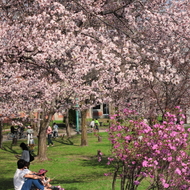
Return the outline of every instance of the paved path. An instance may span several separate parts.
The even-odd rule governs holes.
[[[59,136],[62,136],[64,134],[66,137],[66,129],[59,129]],[[78,134],[75,129],[72,129],[71,131],[71,135],[73,136],[77,134]],[[7,135],[3,135],[3,141],[7,141]],[[104,132],[107,130],[105,129],[100,129],[99,132]],[[91,129],[89,128],[88,128],[87,131],[89,134]],[[9,131],[10,133],[10,130],[9,129],[6,129],[2,131]],[[34,138],[36,138],[36,134],[34,134]],[[23,137],[22,140],[26,140],[26,138],[24,139]],[[78,133],[81,134],[81,132]],[[9,141],[11,141],[10,139]],[[26,131],[25,132],[26,134]]]

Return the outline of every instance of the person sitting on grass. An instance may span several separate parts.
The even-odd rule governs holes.
[[[22,155],[16,155],[14,156],[18,159],[22,159],[29,163],[30,163],[30,155],[29,150],[27,146],[23,141],[20,145],[20,146],[23,151],[22,150]]]
[[[28,190],[26,189],[30,190],[30,187],[32,187],[28,184],[28,183],[26,179],[30,179],[31,183],[31,186],[33,183],[35,187],[41,189],[45,190],[44,189],[43,185],[38,181],[34,181],[34,180],[38,180],[42,178],[41,176],[35,175],[35,173],[30,171],[28,168],[29,168],[29,163],[22,159],[19,159],[17,162],[17,167],[16,171],[14,175],[13,182],[14,186],[14,190],[21,190],[24,184],[25,184],[25,186],[23,190]],[[29,187],[27,186],[29,185]]]
[[[41,181],[44,186],[49,189],[56,190],[64,190],[64,188],[62,188],[59,186],[53,186],[50,184],[50,180],[51,181],[53,180],[47,177],[46,176],[46,172],[47,174],[48,170],[42,169],[40,169],[38,173],[37,174],[37,175],[43,177],[41,178],[42,180]]]

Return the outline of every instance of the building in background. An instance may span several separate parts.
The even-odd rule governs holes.
[[[109,118],[109,105],[107,104],[102,104],[98,105],[94,107],[90,108],[87,114],[87,118],[93,118],[95,119],[98,118],[96,119],[101,118]]]
[[[107,104],[100,104],[102,105],[98,105],[89,109],[87,113],[87,118],[101,119],[105,118],[109,118],[109,105]],[[53,117],[53,120],[61,120],[63,121],[64,114],[60,113],[56,113]]]

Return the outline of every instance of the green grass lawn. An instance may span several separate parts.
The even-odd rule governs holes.
[[[37,171],[42,168],[48,170],[47,176],[51,178],[56,177],[51,183],[53,185],[60,185],[66,189],[64,190],[111,190],[111,186],[112,178],[104,176],[104,173],[107,173],[111,171],[111,167],[106,165],[107,158],[105,157],[109,156],[111,146],[108,141],[107,137],[107,133],[101,133],[102,138],[102,142],[98,142],[98,139],[92,134],[88,134],[88,146],[82,147],[80,145],[80,135],[77,135],[71,138],[70,141],[66,140],[61,140],[61,138],[54,140],[54,147],[48,147],[47,152],[49,160],[44,162],[33,161],[30,166],[30,170]],[[13,156],[16,154],[20,154],[21,152],[19,145],[24,140],[19,140],[17,146],[13,146],[11,150],[10,147],[11,141],[7,141],[3,143],[4,150],[0,150],[0,166],[1,170],[0,175],[0,190],[13,190],[13,176],[16,169],[16,165],[17,159]],[[97,155],[97,150],[101,150],[103,157],[102,162],[98,162]],[[120,190],[119,185],[115,190]],[[139,188],[139,190],[143,190],[143,187]],[[27,140],[25,138],[24,142]]]

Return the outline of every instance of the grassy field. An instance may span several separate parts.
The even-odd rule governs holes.
[[[64,190],[110,190],[111,186],[112,178],[104,176],[103,174],[111,171],[111,167],[106,165],[107,157],[110,153],[110,145],[107,139],[107,133],[101,133],[102,138],[102,142],[98,142],[98,139],[92,134],[88,134],[88,146],[82,147],[80,145],[80,135],[76,135],[69,140],[63,140],[60,138],[54,140],[54,147],[48,147],[47,152],[49,160],[44,162],[33,161],[30,166],[30,170],[37,171],[42,168],[48,170],[47,176],[51,178],[56,178],[51,182],[53,186],[54,185],[60,185],[66,189]],[[16,154],[20,154],[21,152],[19,145],[24,140],[19,140],[17,146],[12,146],[11,150],[11,141],[7,141],[3,143],[4,150],[0,150],[0,166],[1,170],[0,175],[0,190],[13,190],[13,176],[16,169],[16,165],[17,159],[13,156]],[[103,158],[102,162],[98,162],[97,155],[97,150],[101,150],[103,154]],[[140,188],[139,186],[139,190],[143,190],[143,186]],[[118,184],[117,190],[120,189]],[[36,148],[35,151],[36,154]]]

